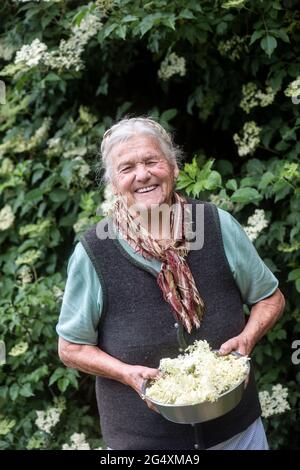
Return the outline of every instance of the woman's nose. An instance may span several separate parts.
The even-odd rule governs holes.
[[[150,177],[149,171],[145,165],[143,164],[138,164],[136,167],[136,179],[139,181],[147,181]]]

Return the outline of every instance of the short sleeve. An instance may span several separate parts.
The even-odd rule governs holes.
[[[103,304],[102,299],[102,292],[100,282],[93,266],[82,244],[79,242],[76,247],[68,262],[67,275],[68,273],[63,299],[58,323],[56,329],[58,335],[69,341],[74,343],[96,345],[98,336],[98,327]]]
[[[232,215],[221,209],[218,210],[225,253],[231,270],[241,294],[243,300],[245,304],[252,305],[263,299],[268,297],[274,293],[278,286],[278,280],[273,274],[260,257],[253,244],[240,224]]]

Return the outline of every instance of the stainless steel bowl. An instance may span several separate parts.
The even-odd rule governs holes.
[[[163,417],[170,421],[181,424],[192,424],[205,422],[219,417],[229,412],[239,404],[243,394],[245,386],[245,381],[249,374],[250,370],[250,364],[248,361],[248,372],[246,377],[238,384],[233,388],[223,393],[215,402],[205,401],[197,404],[189,405],[181,405],[165,404],[158,402],[147,396],[146,389],[150,382],[149,380],[144,381],[142,388],[142,392],[146,397],[147,400],[153,404]],[[234,352],[232,355],[241,356],[241,354]]]

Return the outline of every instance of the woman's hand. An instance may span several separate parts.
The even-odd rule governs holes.
[[[235,352],[239,352],[240,354],[249,356],[253,348],[253,344],[249,341],[249,339],[245,334],[241,333],[241,334],[237,336],[230,339],[221,345],[220,349],[219,350],[220,355],[226,355],[234,351]]]
[[[128,385],[134,389],[146,403],[151,410],[158,412],[154,405],[146,399],[142,392],[142,386],[145,380],[157,378],[161,376],[159,369],[150,368],[142,366],[134,365],[128,365],[127,363],[124,372],[124,383]]]

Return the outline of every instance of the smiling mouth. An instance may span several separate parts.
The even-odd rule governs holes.
[[[155,190],[158,186],[159,185],[151,185],[153,186],[143,187],[145,188],[140,188],[135,191],[136,193],[141,194],[148,193]]]

